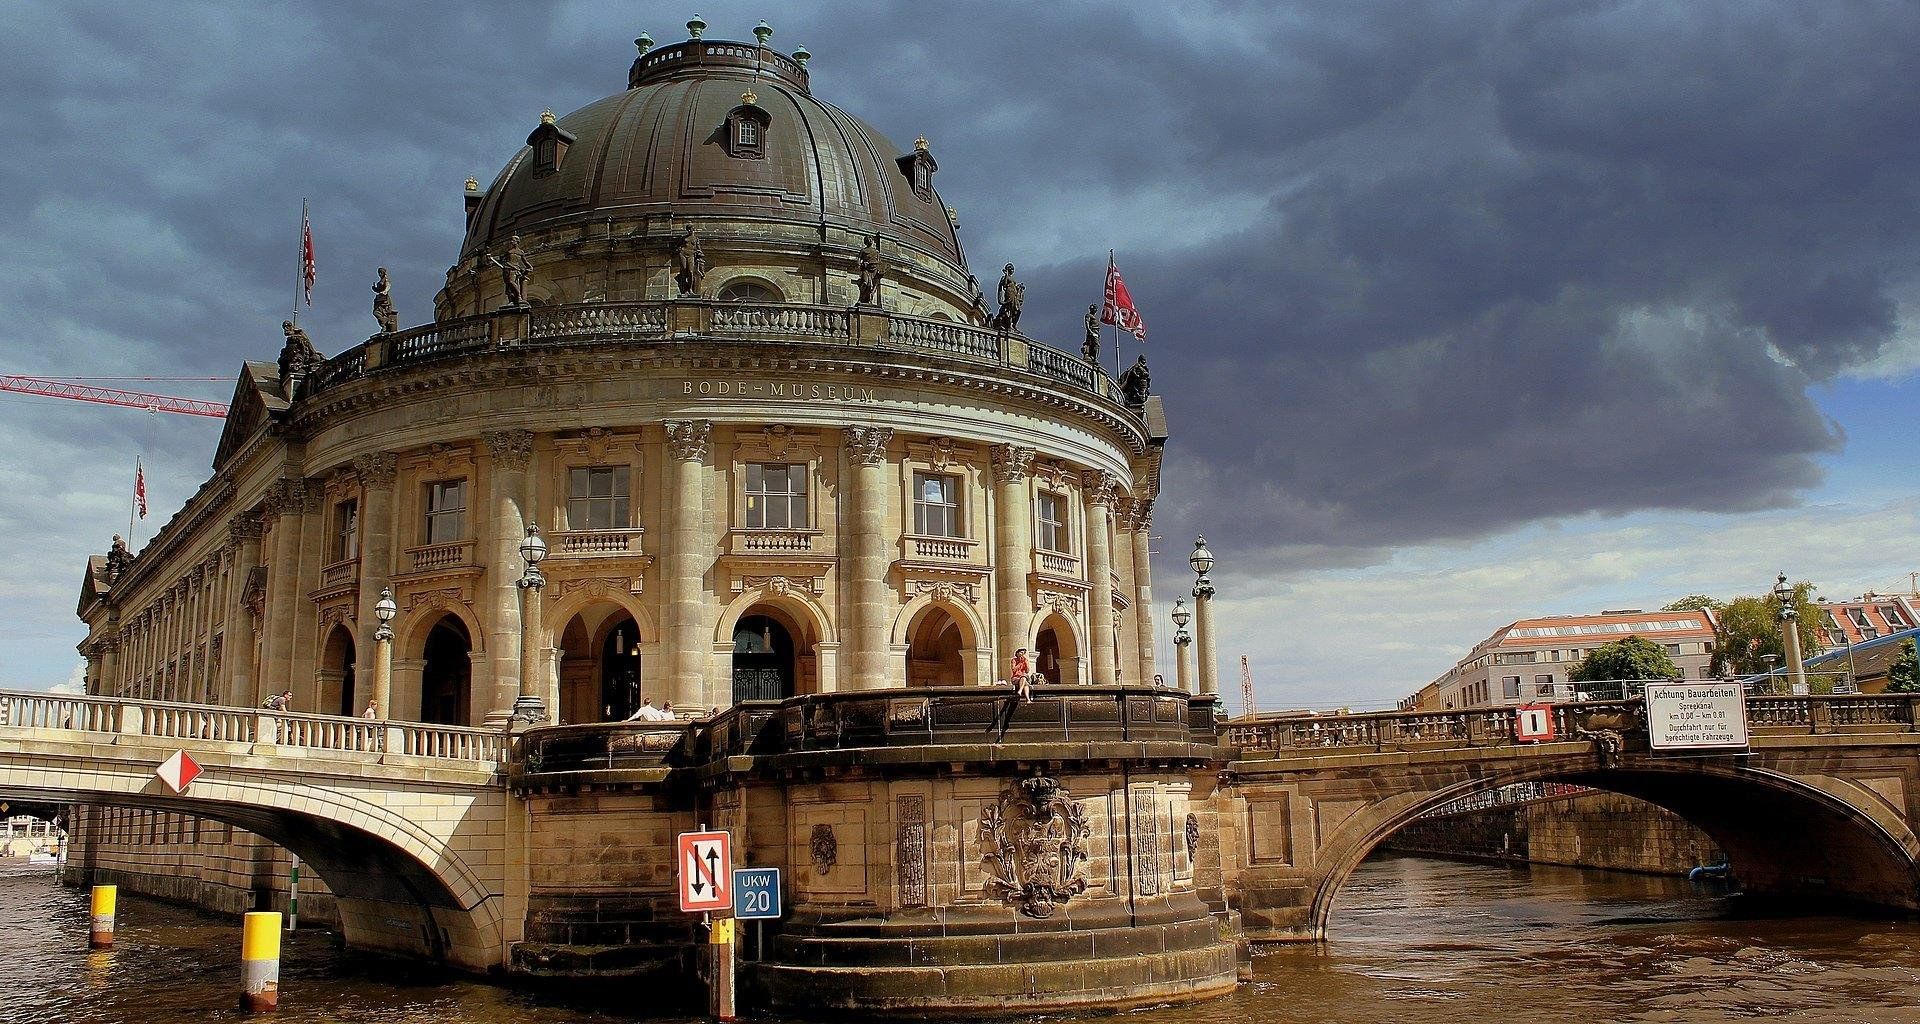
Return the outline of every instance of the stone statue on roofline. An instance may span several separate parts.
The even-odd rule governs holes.
[[[997,294],[1000,307],[993,321],[995,327],[1006,334],[1016,332],[1024,301],[1024,286],[1017,281],[1014,275],[1015,267],[1011,262],[1004,267]]]
[[[875,306],[880,305],[880,295],[883,270],[878,247],[879,234],[866,239],[859,255],[859,268],[857,281],[860,305]]]
[[[708,264],[695,228],[689,225],[684,233],[674,239],[672,251],[679,294],[683,296],[698,296]]]
[[[974,325],[979,326],[987,326],[991,320],[982,288],[975,275],[968,274],[969,298],[969,309]]]
[[[510,239],[504,252],[498,256],[489,256],[488,261],[501,270],[505,299],[504,307],[517,308],[526,306],[525,290],[532,268],[530,259],[522,248],[519,235],[514,235]]]
[[[1099,337],[1101,329],[1098,304],[1090,304],[1086,315],[1085,326],[1085,338],[1082,349],[1083,356],[1088,363],[1097,365],[1100,345]]]
[[[1124,402],[1130,408],[1143,409],[1150,393],[1150,375],[1144,353],[1137,358],[1135,363],[1124,371],[1117,382]]]
[[[312,343],[304,330],[291,320],[286,320],[282,325],[284,341],[278,360],[278,365],[282,387],[288,399],[292,399],[298,383],[322,363],[324,359]]]
[[[380,328],[380,333],[391,334],[397,330],[397,311],[391,298],[391,286],[387,268],[379,267],[377,280],[372,287],[374,293],[373,313]]]
[[[106,568],[109,587],[117,582],[130,567],[132,558],[125,541],[120,535],[114,533],[109,551],[106,557]]]

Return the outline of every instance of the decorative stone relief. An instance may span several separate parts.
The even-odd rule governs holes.
[[[792,427],[780,424],[772,424],[763,429],[763,443],[768,453],[775,459],[786,459],[792,438]]]
[[[850,456],[856,464],[878,465],[884,462],[887,447],[894,434],[893,428],[864,425],[852,425],[844,429],[845,442]]]
[[[712,423],[705,420],[669,420],[664,423],[670,457],[682,461],[704,461],[707,455]]]
[[[1158,819],[1156,802],[1152,794],[1135,791],[1131,800],[1132,855],[1135,862],[1134,879],[1139,895],[1146,896],[1158,895],[1161,890]]]
[[[1199,822],[1195,813],[1188,813],[1185,821],[1184,834],[1189,866],[1197,863],[1197,851],[1201,835]]]
[[[933,438],[928,442],[929,462],[936,470],[944,470],[955,462],[955,446],[952,439],[944,436]]]
[[[744,574],[734,580],[733,593],[743,593],[748,590],[762,590],[775,595],[784,595],[796,592],[817,596],[823,592],[821,577],[778,574],[763,575],[755,574]]]
[[[1033,473],[1036,478],[1042,480],[1055,490],[1063,487],[1071,475],[1064,464],[1055,461],[1037,462],[1033,469]]]
[[[897,802],[897,845],[896,868],[900,905],[908,907],[925,907],[928,902],[926,879],[926,843],[925,798],[917,796],[901,796]]]
[[[397,473],[398,459],[396,453],[389,451],[363,453],[353,460],[354,472],[363,487],[371,489],[384,489],[392,487]]]
[[[555,594],[556,600],[563,600],[576,592],[585,591],[595,597],[609,597],[618,593],[641,593],[641,580],[637,577],[600,577],[581,579],[567,579],[559,582]]]
[[[1097,470],[1089,470],[1082,474],[1081,481],[1087,504],[1113,506],[1118,493],[1118,478],[1108,472]]]
[[[1005,482],[1018,482],[1024,480],[1032,466],[1036,453],[1034,449],[1030,447],[1000,444],[992,445],[991,457],[996,479]]]
[[[981,859],[988,872],[987,891],[1032,918],[1050,918],[1057,906],[1084,892],[1088,884],[1081,871],[1087,859],[1090,828],[1078,803],[1051,777],[1037,776],[1019,781],[1004,791],[997,803],[983,810],[978,835],[987,851]]]
[[[909,599],[922,595],[930,595],[935,601],[977,604],[979,599],[977,584],[944,580],[933,581],[927,580],[908,580]]]
[[[837,840],[832,826],[822,823],[813,826],[809,841],[809,853],[816,872],[821,875],[826,875],[837,863]]]
[[[1034,610],[1038,612],[1049,609],[1070,617],[1077,616],[1081,610],[1081,602],[1079,596],[1047,590],[1036,592]]]
[[[525,469],[532,457],[534,434],[525,430],[498,430],[485,432],[483,439],[488,453],[501,468],[512,470]]]
[[[1150,529],[1152,522],[1152,515],[1154,502],[1153,498],[1135,497],[1133,504],[1133,528],[1137,531],[1142,531]]]

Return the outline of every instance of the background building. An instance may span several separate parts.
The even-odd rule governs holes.
[[[1401,705],[1411,710],[1440,710],[1576,699],[1578,687],[1569,683],[1568,673],[1574,665],[1597,647],[1635,635],[1661,645],[1686,678],[1707,678],[1715,627],[1710,613],[1702,611],[1643,611],[1635,609],[1576,616],[1545,616],[1514,621],[1475,645],[1468,655]]]

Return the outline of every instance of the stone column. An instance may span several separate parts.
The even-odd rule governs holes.
[[[989,677],[999,679],[1007,672],[1014,650],[1030,645],[1027,631],[1032,605],[1028,584],[1032,560],[1032,511],[1027,476],[1035,456],[1034,448],[1011,445],[995,445],[992,450],[995,486],[994,563],[995,591],[995,645]]]
[[[220,700],[242,708],[259,704],[259,680],[253,679],[253,613],[246,606],[246,581],[259,561],[259,519],[253,519],[252,513],[241,513],[227,522],[227,535],[233,550],[232,569],[227,570],[227,626],[228,646],[233,647],[227,674],[227,687]]]
[[[522,634],[520,579],[525,568],[518,550],[525,536],[526,483],[532,452],[533,433],[522,430],[488,431],[482,440],[490,457],[488,476],[485,528],[491,549],[487,575],[489,597],[484,618],[492,692],[483,720],[490,728],[504,725],[520,692]]]
[[[1137,620],[1132,604],[1134,589],[1132,548],[1134,532],[1134,501],[1128,492],[1121,490],[1116,493],[1111,514],[1110,561],[1116,603],[1124,600],[1128,607],[1115,610],[1114,632],[1117,637],[1114,680],[1116,684],[1149,685],[1151,676],[1137,678],[1139,641],[1136,630]]]
[[[394,521],[394,484],[397,473],[397,454],[389,450],[358,455],[353,462],[353,473],[359,484],[359,563],[356,617],[356,666],[377,664],[380,653],[372,634],[379,624],[375,609],[383,589],[389,587],[394,567],[395,539],[400,529]],[[371,682],[362,682],[357,671],[353,707],[360,710],[373,696],[369,689]],[[379,710],[383,718],[388,717],[390,703],[381,701]]]
[[[304,489],[300,480],[281,480],[267,502],[267,516],[271,521],[269,532],[271,554],[267,563],[268,579],[267,601],[262,622],[266,642],[261,668],[264,693],[277,693],[292,688],[292,653],[295,605],[301,598],[298,582],[300,508]],[[296,705],[294,710],[305,712],[313,708]]]
[[[336,708],[320,706],[317,669],[319,665],[319,623],[318,608],[308,595],[318,583],[325,556],[325,525],[323,480],[305,479],[299,506],[300,538],[293,640],[291,647],[290,684],[296,688],[296,706],[314,713],[334,713]]]
[[[1215,695],[1219,693],[1217,675],[1217,659],[1210,607],[1214,589],[1209,577],[1201,574],[1192,591],[1195,601],[1194,619],[1199,661],[1198,669],[1199,693]]]
[[[848,475],[840,538],[841,552],[839,581],[847,594],[848,622],[842,648],[848,651],[848,671],[842,676],[843,689],[872,689],[885,687],[890,681],[887,594],[889,532],[886,525],[891,483],[886,449],[893,436],[893,428],[857,425],[844,428]]]
[[[118,685],[118,654],[122,643],[119,637],[112,631],[115,627],[110,619],[108,633],[98,645],[98,671],[96,687],[87,692],[104,696],[112,695],[114,687]]]
[[[665,636],[669,649],[668,697],[678,706],[708,704],[706,678],[713,644],[703,636],[706,616],[705,577],[710,559],[705,547],[704,517],[706,513],[705,474],[712,422],[703,420],[670,420],[665,423],[669,463],[666,479],[668,499],[662,578],[666,585]]]
[[[1139,681],[1143,685],[1151,685],[1155,668],[1155,624],[1151,591],[1150,540],[1153,501],[1149,498],[1135,499],[1133,511],[1132,551],[1133,579],[1132,609],[1136,625],[1140,671]]]
[[[1081,476],[1086,524],[1086,547],[1089,581],[1091,585],[1088,615],[1088,641],[1091,669],[1089,682],[1098,685],[1112,685],[1115,681],[1115,646],[1113,604],[1112,543],[1109,520],[1116,493],[1116,479],[1105,471],[1087,471]]]

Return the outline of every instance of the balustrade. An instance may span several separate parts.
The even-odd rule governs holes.
[[[553,556],[576,556],[641,553],[641,542],[644,531],[638,528],[621,529],[566,531],[551,535]]]
[[[1036,551],[1037,563],[1042,571],[1053,575],[1071,578],[1076,578],[1079,574],[1079,560],[1075,556],[1049,551]]]
[[[737,549],[744,552],[767,553],[803,553],[812,551],[816,534],[809,531],[772,531],[751,530],[735,532],[735,542]]]
[[[412,571],[419,572],[467,566],[471,564],[472,541],[460,541],[448,543],[422,546],[407,549]]]
[[[721,303],[713,307],[711,313],[711,330],[713,334],[752,336],[765,335],[829,337],[845,341],[851,341],[851,322],[847,311],[825,307],[782,304]]]
[[[955,354],[977,359],[996,360],[1000,359],[1000,340],[1003,336],[997,332],[948,321],[896,315],[890,318],[887,342],[894,345]]]
[[[357,580],[358,558],[354,557],[332,563],[321,568],[321,585],[323,589],[349,584]]]
[[[953,538],[911,537],[911,546],[915,557],[951,561],[967,561],[970,557],[976,542],[967,539]]]
[[[529,340],[535,342],[552,342],[582,339],[615,338],[658,338],[668,335],[671,320],[669,304],[660,302],[646,303],[590,303],[553,307],[536,307],[529,316]]]

